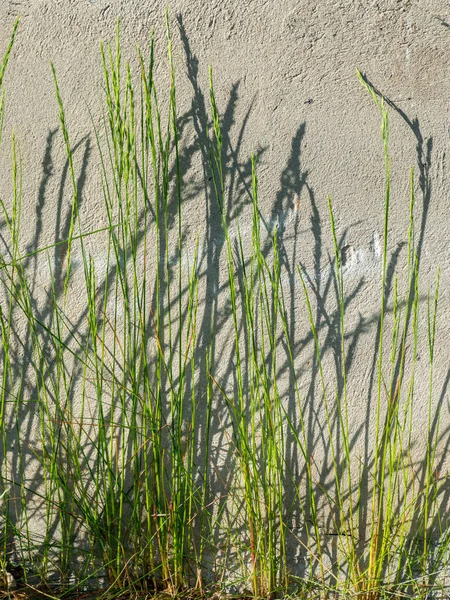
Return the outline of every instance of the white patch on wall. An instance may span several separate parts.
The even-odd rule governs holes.
[[[380,272],[382,253],[380,240],[378,232],[374,232],[372,240],[368,248],[364,247],[356,248],[351,245],[346,245],[341,248],[341,257],[342,270],[344,274],[359,275],[373,275],[378,276]]]

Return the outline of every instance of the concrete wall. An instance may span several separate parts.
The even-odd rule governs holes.
[[[209,1],[175,0],[169,7],[174,44],[179,114],[185,118],[183,149],[188,149],[209,113],[208,67],[213,66],[218,109],[223,115],[223,133],[227,149],[227,184],[236,209],[241,211],[240,224],[243,235],[250,235],[250,221],[244,205],[248,198],[250,154],[257,152],[261,211],[269,226],[279,223],[287,262],[300,262],[321,308],[320,330],[330,346],[327,376],[333,387],[333,349],[337,334],[336,305],[333,296],[333,254],[326,196],[332,197],[339,240],[345,260],[348,341],[352,348],[349,373],[349,397],[355,433],[354,456],[363,451],[364,439],[355,435],[361,424],[370,422],[367,400],[379,307],[385,183],[379,111],[358,81],[355,69],[359,69],[386,99],[389,110],[392,189],[388,253],[389,265],[399,267],[400,287],[405,283],[410,168],[415,167],[416,215],[416,246],[420,262],[422,300],[434,283],[437,265],[441,265],[441,286],[435,367],[435,403],[443,405],[443,432],[447,430],[449,251],[448,166],[450,70],[450,13],[446,4],[437,0],[384,0],[365,2],[294,0]],[[0,197],[10,194],[10,135],[14,129],[23,165],[23,250],[28,251],[52,243],[66,231],[71,188],[65,179],[66,157],[49,61],[53,61],[59,80],[82,193],[82,220],[87,231],[106,224],[102,203],[100,164],[90,113],[96,126],[100,124],[104,89],[98,41],[114,41],[116,21],[120,18],[123,56],[137,69],[136,44],[145,47],[154,28],[157,42],[156,69],[163,87],[167,79],[163,4],[154,0],[3,0],[0,6],[0,44],[5,48],[15,18],[20,14],[21,22],[5,82],[7,92],[4,141],[0,154]],[[186,215],[192,242],[186,242],[186,253],[192,252],[196,232],[200,233],[200,247],[213,243],[222,244],[220,230],[206,234],[205,221],[210,212],[202,187],[202,152],[194,146],[184,157],[192,175],[191,188],[198,191],[189,201]],[[302,388],[307,395],[310,377],[307,367],[313,353],[300,282],[293,268],[284,280],[296,315],[295,332],[300,350],[297,358]],[[416,379],[417,395],[425,400],[416,407],[415,430],[418,457],[427,441],[423,428],[427,413],[428,369],[426,342],[426,309],[418,322],[423,341]],[[103,242],[92,241],[89,247],[98,266],[106,260]],[[83,310],[83,300],[74,294],[67,310],[72,319]],[[36,290],[50,285],[45,270],[36,267]],[[438,458],[442,474],[449,464],[444,455]],[[229,341],[225,329],[221,337],[226,351]]]

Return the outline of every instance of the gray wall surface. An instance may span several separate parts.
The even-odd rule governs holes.
[[[374,0],[370,1],[258,0],[174,0],[169,6],[177,81],[177,106],[184,123],[181,150],[190,187],[186,208],[186,265],[193,254],[197,233],[202,254],[213,243],[224,255],[203,269],[216,269],[218,281],[226,281],[225,251],[219,224],[214,230],[206,226],[212,212],[202,189],[204,153],[193,141],[209,119],[209,65],[213,67],[215,92],[225,140],[227,189],[243,238],[251,238],[250,155],[258,155],[259,200],[261,213],[270,229],[278,226],[282,236],[283,255],[290,268],[283,275],[299,351],[296,360],[302,394],[310,394],[311,376],[308,366],[314,353],[302,287],[293,264],[300,264],[318,311],[318,327],[325,346],[324,359],[325,376],[332,394],[337,383],[335,358],[339,335],[334,283],[334,257],[327,202],[328,195],[333,203],[348,298],[345,315],[349,348],[348,394],[355,461],[366,451],[367,437],[361,430],[375,418],[368,408],[376,333],[380,307],[385,181],[380,111],[358,81],[357,68],[384,97],[389,113],[389,149],[392,181],[388,249],[388,273],[399,271],[399,290],[405,291],[411,167],[415,167],[415,241],[421,273],[418,359],[416,369],[416,403],[413,428],[414,450],[420,458],[427,443],[426,430],[429,367],[427,356],[427,293],[434,288],[438,264],[441,268],[434,374],[434,408],[441,406],[441,450],[437,460],[442,477],[450,464],[446,455],[448,423],[450,240],[448,150],[450,138],[450,9],[441,0]],[[104,86],[99,41],[114,42],[117,18],[120,22],[123,58],[129,59],[135,74],[139,72],[136,45],[146,49],[153,29],[156,41],[156,73],[163,90],[168,81],[163,3],[153,0],[2,0],[0,7],[0,48],[5,49],[16,16],[22,17],[5,79],[6,99],[5,125],[0,155],[0,197],[9,198],[11,193],[10,140],[13,130],[22,161],[23,181],[22,251],[26,253],[65,237],[70,199],[65,150],[49,61],[54,63],[64,103],[82,201],[81,218],[85,232],[105,226],[100,160],[93,127],[101,127]],[[218,332],[222,353],[216,372],[222,381],[229,379],[234,345],[225,326]],[[37,303],[44,304],[50,281],[44,258],[35,267]],[[76,292],[77,263],[75,257],[73,292],[65,309],[72,322],[82,313],[85,301]],[[86,241],[98,270],[106,263],[106,246],[101,236]],[[324,459],[326,442],[312,432],[318,464]],[[230,221],[231,235],[237,234],[237,222]],[[0,238],[1,253],[8,251]]]

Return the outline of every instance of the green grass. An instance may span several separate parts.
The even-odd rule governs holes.
[[[434,407],[433,372],[439,293],[439,275],[425,302],[419,293],[419,264],[414,233],[414,175],[411,171],[410,219],[407,225],[406,285],[389,274],[390,160],[388,146],[388,114],[383,101],[358,72],[381,117],[385,175],[384,226],[378,326],[373,330],[376,359],[358,367],[361,373],[370,368],[375,385],[370,407],[375,425],[363,424],[362,436],[373,437],[373,447],[366,457],[354,457],[346,321],[347,294],[342,245],[329,199],[330,242],[335,250],[330,284],[335,293],[338,337],[336,381],[329,383],[327,347],[312,288],[301,265],[286,265],[279,228],[266,226],[258,205],[257,157],[251,157],[249,210],[252,219],[251,236],[241,236],[239,218],[231,220],[222,121],[210,72],[210,112],[206,169],[223,236],[224,293],[232,359],[232,382],[222,375],[221,303],[213,302],[207,333],[202,325],[205,308],[205,266],[198,235],[189,233],[194,250],[187,253],[187,173],[181,159],[182,128],[177,111],[177,90],[169,22],[166,14],[169,91],[161,97],[155,79],[154,39],[147,55],[138,50],[140,71],[133,74],[121,54],[119,26],[115,46],[101,46],[105,99],[102,127],[93,126],[101,168],[106,226],[90,233],[83,229],[78,176],[64,98],[54,65],[52,69],[70,186],[70,207],[65,240],[24,252],[21,240],[23,174],[15,137],[11,143],[12,197],[1,201],[1,230],[10,252],[0,258],[1,305],[0,470],[0,571],[6,596],[18,593],[7,586],[12,570],[25,591],[62,599],[95,587],[105,595],[237,593],[253,597],[352,597],[370,600],[385,597],[422,597],[444,590],[449,538],[443,490],[447,479],[437,475],[440,414]],[[428,371],[421,364],[420,377],[429,377],[426,449],[419,462],[413,460],[412,416],[416,405],[416,349],[425,342],[428,348]],[[311,443],[311,400],[301,392],[299,360],[309,357],[312,389],[329,445],[321,475]],[[289,315],[291,303],[283,278],[290,266],[302,288],[311,344],[300,355]],[[33,284],[32,261],[46,261],[50,282],[43,312]],[[100,269],[89,252],[94,238],[106,245],[106,265]],[[324,510],[335,534],[331,562],[323,525]],[[419,319],[424,310],[428,326],[427,340],[419,339]],[[17,26],[0,68],[1,89]],[[305,565],[300,573],[292,564],[293,554],[302,554]],[[83,313],[75,321],[69,309],[76,299]],[[293,515],[300,515],[301,527],[293,527]],[[284,401],[290,395],[294,410]],[[0,112],[3,124],[3,91]]]

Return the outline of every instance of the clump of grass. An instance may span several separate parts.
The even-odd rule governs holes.
[[[209,171],[224,238],[225,289],[230,303],[234,379],[232,388],[220,376],[215,325],[199,339],[199,318],[204,305],[199,238],[189,263],[185,264],[185,178],[180,157],[181,131],[169,20],[166,12],[169,91],[162,99],[155,82],[153,37],[147,60],[139,49],[140,83],[136,85],[130,65],[123,61],[118,27],[115,47],[101,46],[105,93],[103,128],[93,126],[100,158],[106,228],[85,232],[70,129],[55,68],[51,65],[71,191],[66,240],[24,254],[21,243],[22,172],[15,137],[12,141],[12,198],[1,202],[3,226],[9,237],[9,256],[2,256],[0,320],[1,350],[0,428],[1,578],[7,587],[11,568],[21,566],[21,580],[29,589],[44,588],[47,597],[64,596],[93,584],[111,594],[163,592],[176,596],[194,588],[201,594],[229,588],[231,573],[242,583],[239,593],[268,598],[289,593],[301,597],[339,595],[373,600],[388,595],[423,594],[439,586],[432,563],[432,531],[438,529],[441,545],[438,563],[445,564],[449,530],[438,502],[442,482],[435,476],[440,418],[432,406],[439,277],[427,301],[429,384],[426,451],[418,471],[412,461],[412,421],[421,301],[419,293],[419,263],[414,240],[414,172],[411,177],[406,296],[401,298],[396,277],[392,291],[388,279],[388,238],[391,197],[387,113],[384,103],[359,73],[360,80],[380,111],[386,180],[379,320],[376,335],[373,452],[359,464],[352,454],[346,332],[346,283],[332,202],[328,201],[339,331],[338,373],[333,392],[325,377],[323,344],[303,270],[297,265],[312,341],[312,369],[320,384],[315,393],[324,406],[322,427],[328,433],[331,482],[318,479],[308,433],[308,406],[300,391],[297,349],[290,327],[283,275],[282,240],[278,228],[266,228],[259,209],[256,157],[251,158],[251,239],[249,244],[228,217],[221,118],[210,73]],[[29,272],[30,260],[47,257],[49,282],[46,312],[41,312]],[[336,534],[336,560],[327,565],[327,549],[318,509],[325,499]],[[307,572],[294,575],[288,549],[293,542],[307,556]],[[216,464],[211,453],[215,436],[228,440],[229,465]],[[90,253],[93,238],[106,245],[106,262],[101,268]],[[296,416],[287,408],[284,397],[288,377],[296,403]],[[292,512],[304,515],[303,531],[297,536],[289,523]],[[68,316],[75,296],[85,309],[77,323]],[[17,28],[16,22],[0,71],[0,90]],[[226,413],[230,427],[213,428],[213,413]],[[287,458],[293,444],[301,481]],[[26,325],[25,337],[15,331],[18,319]],[[226,482],[218,493],[212,484],[215,478]],[[54,258],[63,252],[63,268]],[[224,553],[226,565],[214,557]]]
[[[269,263],[262,249],[256,168],[256,161],[252,156],[252,198],[253,202],[252,241],[250,256],[245,255],[242,237],[238,235],[237,262],[224,211],[225,184],[221,159],[223,152],[219,113],[216,105],[211,72],[210,93],[212,112],[213,145],[211,151],[214,186],[219,206],[226,243],[228,278],[231,300],[237,389],[233,397],[214,379],[228,406],[233,430],[233,445],[237,461],[239,481],[242,481],[245,510],[245,523],[250,551],[249,574],[253,596],[272,596],[276,591],[288,588],[288,577],[286,547],[286,530],[283,487],[285,473],[284,454],[283,408],[277,382],[278,367],[277,360],[279,352],[277,335],[279,312],[281,267],[275,231],[273,242],[273,264]],[[241,339],[242,322],[247,333],[243,349]],[[241,276],[241,284],[237,285],[238,271]],[[237,306],[240,295],[241,306]]]

